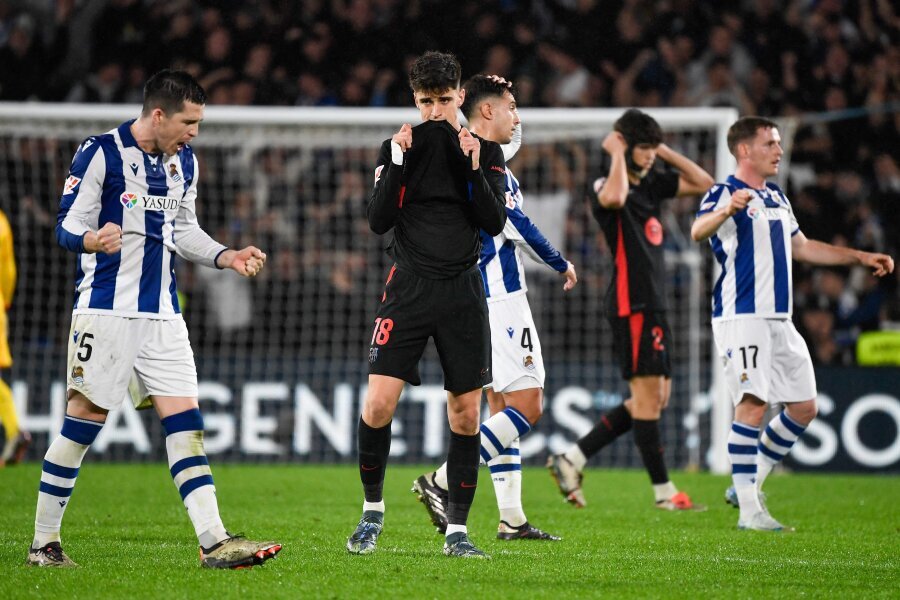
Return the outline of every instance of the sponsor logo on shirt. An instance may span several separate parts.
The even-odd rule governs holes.
[[[73,192],[78,185],[81,181],[81,179],[77,177],[70,175],[67,179],[64,187],[64,191],[63,195],[67,195]]]
[[[375,170],[375,174],[374,183],[376,186],[379,180],[380,182],[380,178],[384,165],[379,165]]]
[[[125,208],[130,210],[137,204],[138,198],[136,194],[128,192],[123,192],[120,197],[120,201]]]
[[[747,212],[748,216],[753,220],[757,220],[761,217],[764,217],[768,220],[780,220],[782,213],[780,208],[768,208],[748,207]]]
[[[161,211],[178,209],[180,199],[161,196],[147,195],[141,195],[130,192],[124,192],[120,197],[120,201],[125,208],[130,210],[136,206],[139,206],[145,210]]]
[[[645,236],[650,243],[655,246],[659,246],[663,240],[663,229],[659,220],[654,217],[650,217],[645,224]]]

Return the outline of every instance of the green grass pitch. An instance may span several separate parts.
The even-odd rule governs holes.
[[[375,556],[350,556],[344,547],[361,511],[361,489],[354,466],[213,465],[225,525],[250,537],[278,539],[285,547],[278,559],[248,571],[212,571],[199,568],[195,536],[165,466],[92,464],[90,457],[81,472],[63,528],[63,547],[82,567],[74,570],[33,569],[23,565],[31,534],[40,465],[28,464],[0,471],[0,598],[302,598],[592,598],[681,598],[900,597],[900,478],[883,476],[773,475],[767,483],[770,509],[777,518],[798,528],[797,534],[777,534],[736,531],[737,512],[721,500],[728,477],[676,472],[673,480],[710,508],[706,513],[666,513],[653,508],[647,476],[641,471],[588,470],[584,481],[588,506],[580,511],[564,504],[545,469],[527,468],[524,477],[524,508],[534,524],[565,537],[562,542],[496,541],[497,510],[488,473],[483,470],[469,525],[473,540],[494,558],[490,562],[450,559],[441,554],[442,542],[408,488],[422,468],[391,466],[386,483],[387,523]]]

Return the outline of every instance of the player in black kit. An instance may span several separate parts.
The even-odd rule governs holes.
[[[479,415],[482,387],[492,380],[489,318],[483,285],[477,262],[481,248],[479,228],[494,236],[505,226],[505,164],[499,144],[476,137],[459,125],[458,110],[464,99],[459,62],[450,54],[428,52],[415,61],[408,76],[423,123],[412,128],[408,123],[383,144],[375,172],[375,187],[366,211],[372,231],[381,235],[393,228],[393,239],[387,250],[395,262],[388,275],[376,316],[369,351],[369,386],[358,428],[359,468],[365,496],[363,516],[347,543],[348,552],[359,554],[373,553],[384,523],[383,481],[391,440],[391,420],[405,383],[419,385],[418,364],[429,337],[433,336],[443,369],[451,433],[447,460],[449,491],[445,555],[482,558],[486,556],[467,539],[466,521],[476,488],[480,450]]]
[[[604,139],[603,148],[609,155],[604,174],[593,183],[596,200],[592,208],[614,256],[614,275],[606,298],[606,307],[622,369],[623,378],[629,381],[631,398],[603,416],[598,424],[564,453],[549,457],[548,466],[561,491],[568,501],[579,508],[586,505],[581,485],[583,467],[589,458],[628,430],[634,429],[634,439],[652,482],[657,508],[671,510],[703,510],[702,506],[694,503],[669,480],[664,460],[658,423],[662,411],[668,403],[671,390],[670,331],[665,315],[665,270],[662,245],[661,203],[670,197],[703,194],[714,182],[711,176],[695,163],[662,143],[663,133],[658,123],[650,116],[636,109],[629,109],[615,122],[613,131]],[[662,173],[651,169],[657,156],[674,169]]]

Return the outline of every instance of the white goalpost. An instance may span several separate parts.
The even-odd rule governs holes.
[[[364,394],[365,355],[369,321],[389,265],[383,249],[388,241],[367,231],[364,210],[379,145],[404,122],[419,122],[415,108],[207,107],[195,147],[200,163],[199,219],[207,232],[228,244],[253,243],[266,249],[270,259],[262,277],[250,282],[180,262],[177,275],[205,397],[200,399],[213,424],[209,438],[213,451],[234,459],[348,461],[360,398]],[[604,411],[621,401],[624,391],[602,307],[612,263],[586,202],[603,139],[624,109],[525,109],[521,109],[524,145],[510,165],[521,183],[529,216],[578,268],[580,284],[563,298],[557,276],[547,269],[529,269],[529,295],[544,349],[548,376],[545,418],[522,445],[522,457],[535,460],[575,439]],[[100,134],[139,114],[138,105],[93,105],[0,103],[0,205],[10,218],[15,236],[20,281],[10,320],[10,341],[16,361],[11,374],[27,426],[37,432],[35,452],[41,452],[59,417],[75,259],[54,244],[53,232],[60,193],[74,149],[86,136]],[[709,327],[710,256],[705,248],[691,242],[687,233],[698,199],[669,202],[664,209],[671,320],[675,340],[673,398],[663,418],[663,434],[672,466],[727,471],[726,436],[732,408],[722,392]],[[646,109],[664,127],[667,142],[722,180],[734,169],[725,141],[727,129],[738,117],[736,110],[723,108],[665,109]],[[409,462],[427,462],[443,450],[442,380],[431,349],[422,364],[423,386],[405,392],[396,423],[394,454]],[[111,434],[109,458],[158,459],[158,425],[146,414],[123,416]],[[638,466],[640,459],[629,440],[615,444],[596,464],[607,466]],[[130,443],[127,436],[142,427],[148,434],[140,444]]]

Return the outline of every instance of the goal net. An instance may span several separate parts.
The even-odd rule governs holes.
[[[312,462],[353,462],[356,425],[366,383],[366,360],[374,313],[390,263],[383,250],[391,237],[371,234],[364,216],[379,145],[404,122],[419,122],[415,109],[306,109],[209,107],[194,146],[200,161],[198,216],[206,231],[229,246],[257,245],[269,254],[266,269],[255,280],[178,261],[177,278],[197,364],[209,454],[231,459]],[[602,305],[612,270],[611,254],[590,212],[588,195],[605,137],[621,109],[544,110],[522,110],[525,143],[509,165],[521,182],[528,215],[578,269],[579,285],[564,295],[560,275],[536,264],[528,270],[529,298],[541,339],[547,373],[544,418],[522,443],[522,458],[536,464],[550,451],[560,451],[588,430],[602,413],[627,398]],[[0,105],[0,204],[12,222],[20,281],[10,315],[10,343],[15,361],[10,376],[20,415],[36,440],[29,457],[38,458],[58,431],[64,414],[66,347],[75,272],[74,257],[54,243],[57,205],[74,149],[87,136],[107,131],[139,113],[139,106]],[[708,390],[713,372],[709,326],[709,254],[687,235],[697,198],[667,201],[664,221],[674,365],[672,400],[661,421],[670,466],[705,466],[710,441]],[[393,425],[392,461],[439,464],[446,452],[448,433],[440,367],[430,344],[420,367],[424,385],[405,389]],[[732,167],[723,139],[737,113],[729,109],[649,109],[667,132],[666,142],[722,179]],[[156,415],[135,411],[127,404],[112,414],[93,448],[108,460],[160,460],[166,449]],[[629,434],[594,459],[594,465],[636,467],[641,462]]]

